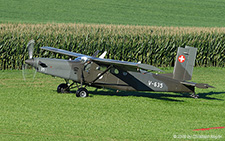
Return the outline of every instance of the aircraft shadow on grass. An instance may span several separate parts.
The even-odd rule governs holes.
[[[214,95],[225,94],[225,92],[211,92],[207,93],[198,93],[200,97],[198,98],[207,99],[214,100],[218,100],[225,101],[223,99],[213,98],[214,97],[209,97],[207,96]]]
[[[112,90],[108,91],[98,91],[97,89],[93,91],[90,91],[90,94],[96,95],[111,96],[128,96],[143,97],[155,99],[170,101],[179,102],[184,102],[184,100],[173,99],[176,98],[193,98],[189,96],[191,95],[187,93],[180,93],[182,94],[176,93],[172,94],[168,93],[169,94],[163,93],[154,93],[136,92],[129,92],[123,91],[117,92]],[[225,92],[211,92],[207,93],[199,93],[199,99],[217,100],[219,100],[223,101],[223,99],[214,98],[212,97],[208,97],[209,95],[220,94],[225,94]],[[76,91],[71,91],[72,93],[76,93]]]
[[[91,94],[97,95],[112,96],[127,96],[142,97],[150,98],[155,99],[170,101],[179,102],[185,102],[182,100],[172,99],[170,98],[174,98],[183,97],[182,95],[175,95],[169,94],[157,93],[153,93],[137,92],[130,92],[122,91],[118,92],[114,91],[90,91]],[[189,96],[184,96],[184,97],[188,97]]]

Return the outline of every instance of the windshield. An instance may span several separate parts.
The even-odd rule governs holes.
[[[79,57],[74,60],[76,61],[80,61],[84,63],[85,63],[90,60],[86,57]]]

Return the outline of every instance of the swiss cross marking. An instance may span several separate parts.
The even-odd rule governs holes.
[[[178,61],[181,63],[185,62],[185,56],[184,55],[180,55],[178,58]]]

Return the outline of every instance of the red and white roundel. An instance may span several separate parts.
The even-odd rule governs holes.
[[[184,55],[180,55],[178,58],[178,61],[181,63],[185,62],[185,56]]]

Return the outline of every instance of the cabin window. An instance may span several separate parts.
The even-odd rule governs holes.
[[[127,72],[123,72],[123,75],[126,76],[127,74]]]
[[[107,68],[107,66],[102,66],[104,65],[96,67],[96,70],[105,71]]]
[[[92,62],[87,62],[86,64],[85,62],[84,69],[84,70],[88,72],[89,71],[90,71],[91,66]]]
[[[119,70],[115,68],[111,68],[110,71],[112,74],[119,74]]]

